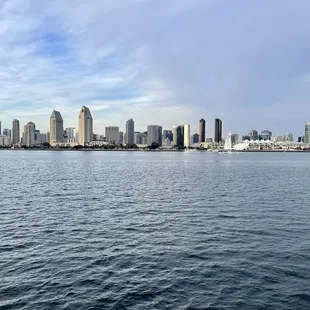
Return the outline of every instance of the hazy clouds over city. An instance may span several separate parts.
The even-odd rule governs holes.
[[[77,125],[77,118],[81,105],[88,105],[94,116],[94,132],[103,132],[106,125],[117,125],[124,129],[125,120],[134,118],[137,130],[144,130],[149,123],[161,124],[164,128],[171,128],[173,124],[190,123],[193,130],[197,129],[199,118],[204,117],[208,123],[207,136],[213,134],[213,119],[218,116],[223,120],[224,132],[230,130],[244,134],[252,129],[271,129],[276,135],[288,131],[302,135],[305,121],[310,121],[310,25],[309,21],[310,1],[306,0],[233,0],[129,0],[98,1],[62,0],[45,1],[37,0],[0,0],[0,119],[4,126],[10,126],[13,118],[19,118],[22,125],[29,121],[35,122],[42,131],[47,131],[51,112],[55,108],[62,113],[65,127]]]

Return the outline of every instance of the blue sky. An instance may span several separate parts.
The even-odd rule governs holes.
[[[0,0],[0,118],[3,127],[10,127],[13,118],[19,118],[22,126],[32,120],[42,132],[48,131],[49,117],[53,109],[59,110],[63,117],[65,127],[77,127],[77,117],[81,106],[86,105],[91,109],[96,133],[104,133],[104,126],[117,125],[123,129],[127,119],[134,118],[137,130],[144,130],[148,124],[159,124],[168,129],[175,124],[190,123],[193,131],[198,129],[198,121],[202,116],[207,122],[207,136],[213,136],[213,119],[218,116],[223,120],[224,132],[231,130],[240,134],[248,132],[252,129],[269,129],[279,136],[290,130],[295,136],[303,134],[305,121],[310,121],[310,25],[309,20],[310,0],[252,0],[118,0],[108,1],[56,0],[52,1],[30,0]]]

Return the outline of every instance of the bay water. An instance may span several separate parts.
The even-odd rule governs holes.
[[[0,151],[0,309],[233,309],[310,309],[310,153],[246,153],[223,155],[205,152],[176,153],[167,152]]]

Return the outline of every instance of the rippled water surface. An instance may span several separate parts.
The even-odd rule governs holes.
[[[86,152],[12,151],[0,151],[0,309],[267,309],[310,309],[310,154],[243,154],[221,155],[209,153]]]

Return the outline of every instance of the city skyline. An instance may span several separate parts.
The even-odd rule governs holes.
[[[47,2],[8,0],[0,4],[1,17],[3,26],[0,45],[1,71],[0,117],[3,128],[8,128],[15,117],[23,124],[31,121],[44,131],[48,130],[47,120],[52,110],[61,111],[66,126],[77,128],[76,115],[82,105],[88,106],[98,121],[94,123],[94,132],[103,132],[106,126],[123,125],[130,116],[136,120],[135,129],[142,131],[151,123],[160,124],[164,128],[170,128],[175,124],[192,124],[192,131],[198,131],[197,116],[205,117],[207,125],[207,136],[213,136],[213,119],[218,115],[224,123],[223,132],[233,131],[242,134],[254,128],[261,130],[270,128],[277,135],[289,130],[297,137],[303,133],[303,125],[310,117],[308,79],[309,30],[307,26],[310,1],[300,0],[298,4],[276,0],[271,3],[267,1],[195,1],[135,2],[131,3],[121,0],[100,3],[84,2],[74,5],[72,0]],[[99,29],[105,29],[104,35]]]
[[[83,105],[78,116],[78,127],[76,132],[75,127],[65,127],[60,111],[53,110],[49,122],[49,130],[44,134],[48,134],[51,143],[56,142],[63,142],[65,136],[71,140],[76,139],[72,137],[77,134],[77,140],[82,144],[91,142],[93,135],[103,135],[112,141],[118,141],[115,139],[116,133],[113,131],[117,129],[118,133],[124,134],[124,143],[126,143],[128,131],[130,134],[130,138],[128,144],[134,144],[136,138],[135,134],[140,133],[147,132],[150,125],[146,128],[142,130],[137,130],[135,127],[135,122],[132,118],[126,121],[125,130],[121,130],[121,126],[105,126],[104,132],[93,132],[94,124],[93,118],[89,108]],[[191,137],[197,133],[199,141],[201,138],[200,134],[202,133],[204,142],[210,140],[210,139],[217,143],[224,140],[227,134],[223,131],[223,121],[217,117],[213,120],[214,131],[212,136],[206,129],[206,123],[203,118],[198,121],[198,130],[191,130],[192,125],[190,124],[173,125],[171,129],[158,125],[163,130],[162,135],[166,132],[171,132],[172,134],[178,132],[177,128],[182,127],[182,140],[185,138],[184,142],[188,147]],[[234,136],[242,136],[242,140],[256,140],[260,137],[265,140],[269,140],[272,138],[283,138],[284,141],[291,140],[289,141],[297,140],[301,137],[305,136],[305,139],[310,142],[309,127],[310,122],[304,122],[304,130],[302,134],[297,136],[288,131],[280,134],[274,134],[267,129],[261,130],[252,129],[249,133],[242,134],[233,132]],[[35,123],[31,121],[26,123],[24,126],[24,131],[21,130],[18,119],[14,119],[12,123],[12,128],[3,128],[3,135],[8,136],[7,131],[10,133],[10,137],[13,143],[13,133],[17,136],[19,136],[15,127],[18,123],[19,133],[21,138],[26,131],[27,133],[26,126]],[[111,133],[114,139],[108,137],[110,133],[107,136],[107,129],[112,131]],[[82,134],[80,138],[79,132],[82,128]],[[0,120],[0,136],[1,134],[1,126],[2,124]],[[178,144],[175,140],[174,143]]]

